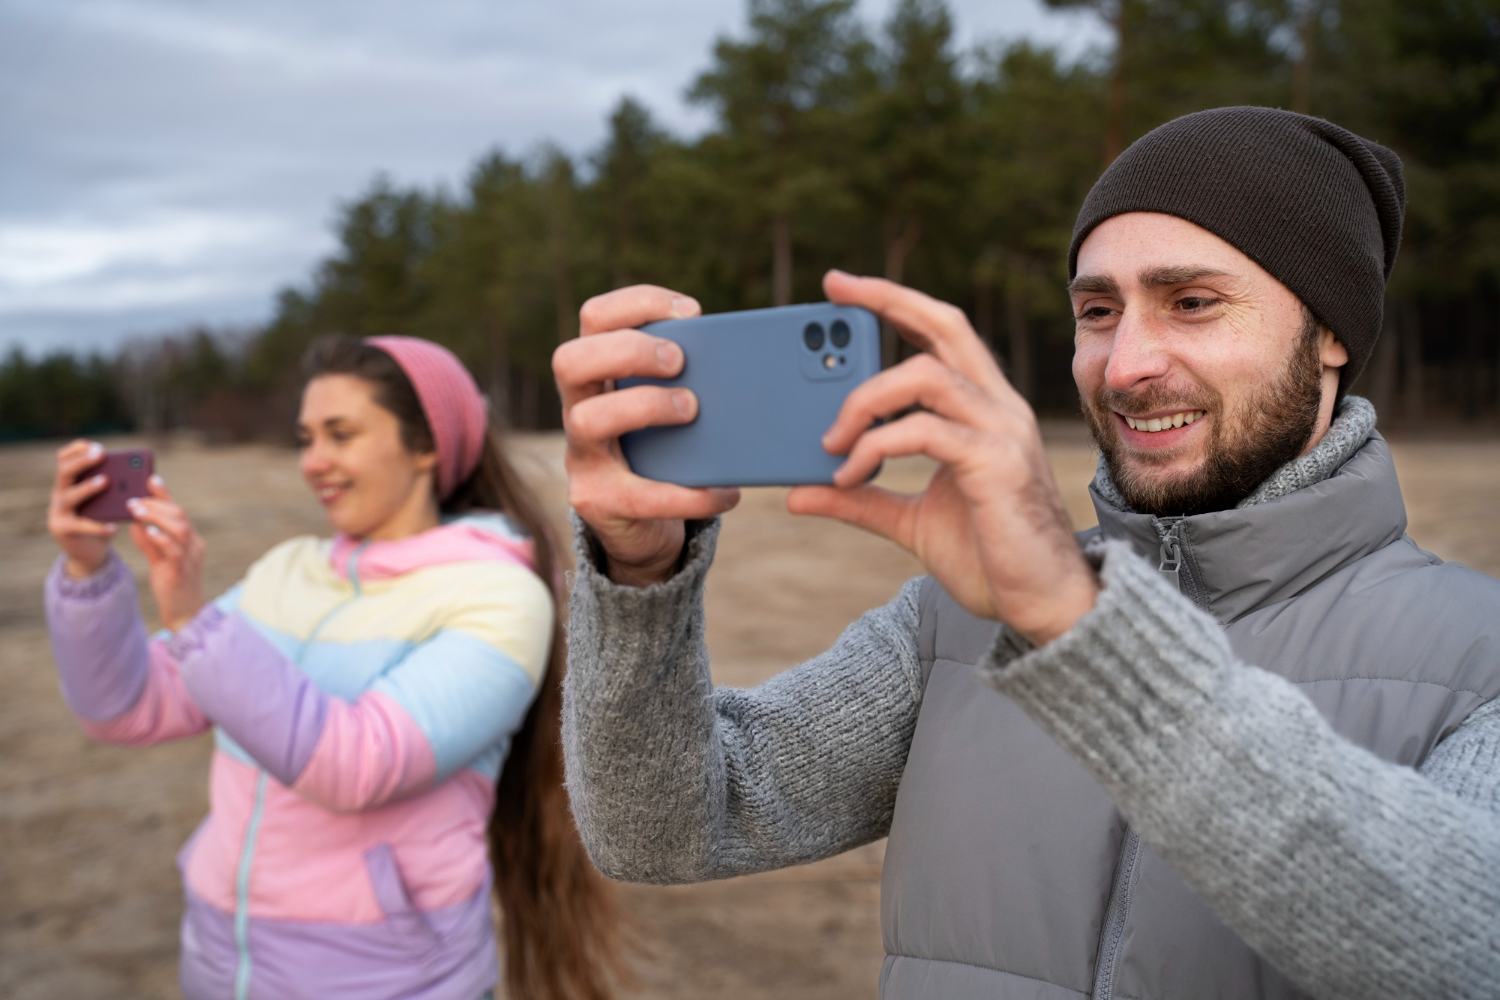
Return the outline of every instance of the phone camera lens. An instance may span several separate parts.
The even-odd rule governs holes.
[[[813,322],[806,325],[803,332],[804,343],[809,350],[814,351],[820,350],[824,342],[824,329],[820,323]]]
[[[130,468],[139,470],[143,465],[143,459],[139,456],[132,456],[129,462]]]
[[[830,341],[835,348],[845,348],[850,342],[850,328],[844,320],[836,320],[830,326]]]

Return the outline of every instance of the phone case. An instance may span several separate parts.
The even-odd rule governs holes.
[[[863,308],[825,303],[728,313],[648,324],[643,330],[678,343],[686,355],[683,371],[674,379],[622,378],[619,389],[644,384],[687,387],[697,394],[700,409],[693,424],[650,428],[625,434],[620,444],[631,469],[642,477],[694,487],[828,484],[844,458],[826,453],[820,442],[850,391],[880,370],[880,330],[874,315]]]
[[[102,473],[109,477],[106,489],[82,504],[77,511],[80,516],[99,521],[125,521],[133,519],[126,505],[127,500],[148,495],[148,480],[153,473],[154,459],[151,451],[142,449],[107,453],[99,464],[87,470],[80,476],[80,480]]]

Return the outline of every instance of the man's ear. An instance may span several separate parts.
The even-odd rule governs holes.
[[[1347,365],[1349,358],[1348,350],[1327,327],[1319,325],[1319,334],[1320,360],[1325,369],[1332,368],[1339,369]]]

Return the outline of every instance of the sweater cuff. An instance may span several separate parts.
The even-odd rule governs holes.
[[[573,590],[587,590],[603,618],[613,622],[628,621],[653,631],[658,624],[679,627],[700,594],[714,555],[721,523],[719,518],[688,522],[683,557],[678,571],[667,580],[644,587],[622,585],[613,581],[605,574],[603,549],[591,529],[576,512],[570,512],[570,518],[574,532],[576,567],[573,583]]]
[[[1158,756],[1166,744],[1181,736],[1209,707],[1214,687],[1232,662],[1232,652],[1219,624],[1194,606],[1124,542],[1112,541],[1102,546],[1100,572],[1102,587],[1095,607],[1079,619],[1072,629],[1046,646],[1017,656],[1002,638],[980,664],[980,677],[1013,701],[1099,777],[1106,780],[1136,771],[1145,758]]]

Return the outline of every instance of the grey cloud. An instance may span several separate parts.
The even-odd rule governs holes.
[[[608,108],[625,92],[641,98],[669,127],[690,133],[705,124],[701,112],[682,103],[682,89],[707,62],[713,38],[743,26],[742,0],[659,0],[505,3],[453,0],[427,2],[243,0],[10,0],[0,4],[0,344],[18,343],[35,352],[62,346],[111,346],[128,335],[196,323],[249,323],[268,315],[277,288],[300,281],[332,244],[328,226],[338,202],[358,194],[379,171],[405,184],[458,183],[477,155],[497,146],[519,153],[546,139],[579,153],[599,140]],[[1027,33],[1077,47],[1099,38],[1086,21],[1043,16],[1035,0],[964,1],[952,4],[965,39]],[[878,20],[888,1],[865,12]]]

